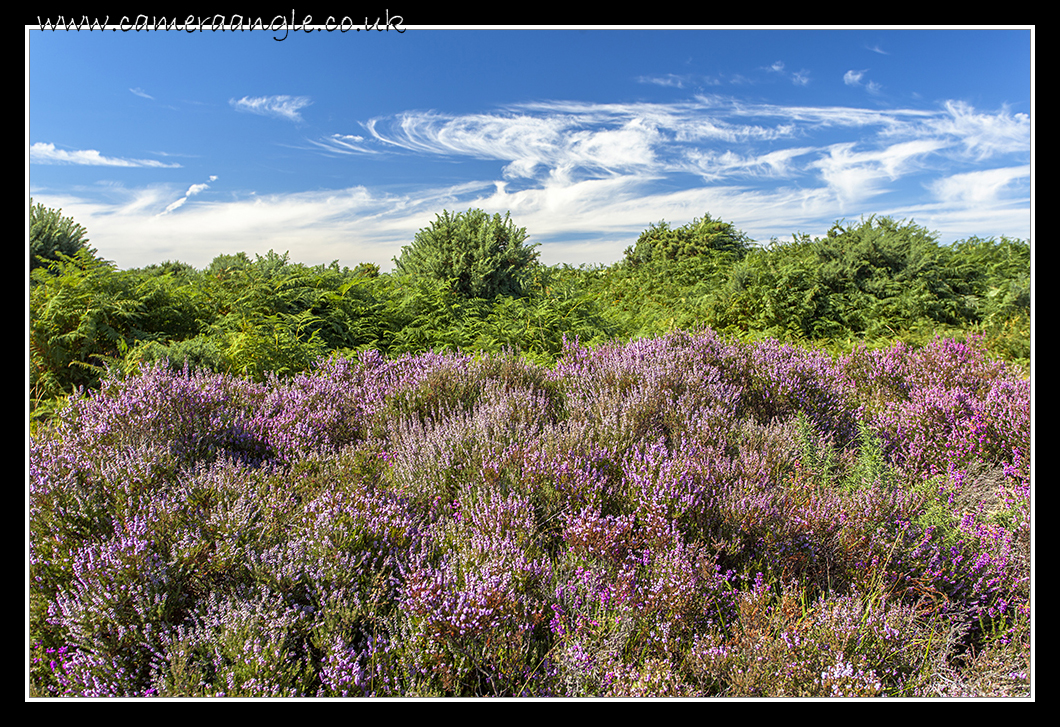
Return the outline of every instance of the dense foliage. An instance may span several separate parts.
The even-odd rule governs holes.
[[[857,349],[839,358],[774,341],[744,344],[711,334],[675,334],[625,345],[566,346],[553,367],[503,355],[424,354],[387,358],[369,349],[281,381],[156,367],[126,378],[107,376],[98,393],[72,403],[30,446],[30,676],[32,693],[44,696],[411,696],[890,696],[1026,694],[1029,676],[1029,382],[976,346],[943,339],[922,348]]]
[[[72,256],[83,249],[95,253],[88,245],[87,230],[75,222],[72,217],[63,217],[60,210],[48,208],[41,204],[34,205],[30,199],[30,270],[58,259],[61,255]]]
[[[479,208],[452,215],[444,211],[429,227],[417,231],[413,244],[405,247],[395,262],[397,273],[448,284],[451,294],[465,298],[493,299],[500,295],[519,297],[523,290],[523,274],[535,264],[537,256],[533,245],[525,245],[527,234],[525,228],[517,228],[507,213],[503,219],[498,213],[491,217]]]
[[[673,228],[664,220],[650,226],[640,236],[634,246],[625,250],[625,261],[632,266],[638,266],[703,258],[722,256],[729,262],[739,259],[749,251],[752,241],[732,224],[716,220],[708,214],[703,218],[698,218],[680,228]]]

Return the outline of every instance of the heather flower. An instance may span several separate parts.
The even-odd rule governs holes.
[[[958,651],[1023,654],[1030,616],[1030,386],[972,342],[937,341],[918,350],[903,344],[836,357],[771,341],[739,344],[707,331],[590,348],[568,341],[556,366],[546,368],[511,354],[477,357],[451,353],[386,358],[374,351],[323,361],[299,376],[253,382],[235,377],[147,367],[137,376],[107,378],[100,391],[76,401],[31,441],[29,458],[31,682],[39,695],[387,696],[434,695],[908,696],[934,693]]]

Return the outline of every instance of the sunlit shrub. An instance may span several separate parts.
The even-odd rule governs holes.
[[[568,341],[558,365],[545,368],[511,352],[487,357],[437,353],[389,358],[376,351],[319,361],[305,372],[261,380],[156,365],[106,375],[98,392],[74,400],[32,438],[29,457],[31,693],[41,696],[922,696],[946,692],[954,673],[984,652],[1022,659],[1030,640],[1030,509],[1029,386],[1011,368],[990,359],[975,341],[856,350],[839,358],[774,342],[738,343],[707,332],[592,348]]]

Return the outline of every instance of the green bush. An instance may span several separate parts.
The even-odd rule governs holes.
[[[896,337],[900,331],[929,326],[963,326],[975,321],[974,288],[951,262],[952,250],[938,244],[933,234],[913,223],[872,217],[855,226],[836,223],[824,238],[812,239],[807,235],[796,235],[792,241],[756,251],[732,267],[727,283],[714,295],[710,305],[709,322],[721,330],[759,331],[785,339],[865,338],[871,340]]]
[[[81,249],[71,257],[49,263],[47,268],[39,267],[31,273],[29,342],[31,404],[72,393],[77,387],[95,387],[107,362],[123,355],[131,338],[131,329],[143,306],[129,286],[127,276],[115,270],[111,263],[97,259],[86,249]]]
[[[464,298],[492,299],[499,295],[518,297],[522,294],[523,278],[537,260],[536,245],[525,245],[527,234],[525,228],[517,228],[507,213],[503,219],[498,213],[491,217],[481,209],[471,209],[466,212],[452,215],[446,210],[429,226],[418,231],[412,245],[404,247],[401,256],[394,259],[398,273],[448,283],[452,292]]]
[[[672,228],[663,220],[657,225],[653,224],[641,234],[634,246],[626,249],[625,258],[627,263],[634,266],[663,261],[681,261],[695,258],[722,255],[734,260],[742,257],[750,250],[751,239],[733,225],[714,218],[708,213],[702,218],[697,218],[682,227]]]

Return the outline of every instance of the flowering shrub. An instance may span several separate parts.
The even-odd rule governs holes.
[[[38,696],[393,696],[426,695],[565,696],[920,696],[948,692],[966,657],[976,664],[1012,659],[1011,673],[1026,675],[1030,593],[1030,383],[971,343],[938,340],[922,348],[859,349],[839,358],[774,342],[740,344],[707,331],[589,349],[568,341],[556,366],[543,367],[511,354],[471,357],[452,353],[386,358],[375,352],[320,362],[314,370],[281,381],[149,367],[137,376],[107,378],[99,392],[72,402],[30,445],[30,683]]]

